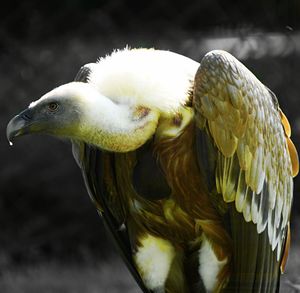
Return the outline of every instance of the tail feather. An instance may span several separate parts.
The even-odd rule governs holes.
[[[238,213],[233,205],[231,205],[230,209],[231,231],[233,239],[233,273],[227,287],[223,292],[241,292],[246,293],[254,292],[267,293],[278,292],[280,273],[280,262],[277,261],[276,254],[276,250],[272,251],[272,248],[269,243],[267,230],[259,234],[257,232],[256,225],[251,222],[247,223],[244,219],[242,214]]]

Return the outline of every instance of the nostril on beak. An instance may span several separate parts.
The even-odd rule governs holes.
[[[30,121],[31,120],[33,116],[31,111],[27,110],[23,111],[21,114],[20,112],[20,117],[26,121]]]
[[[22,116],[24,120],[30,120],[30,116],[27,114],[23,114]]]

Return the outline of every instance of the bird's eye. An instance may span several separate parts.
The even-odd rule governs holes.
[[[54,102],[50,102],[48,105],[48,110],[52,112],[55,112],[58,108],[58,103]]]

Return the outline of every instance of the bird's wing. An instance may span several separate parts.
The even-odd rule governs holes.
[[[107,190],[106,180],[115,181],[114,162],[114,154],[105,152],[98,149],[81,141],[72,140],[72,149],[74,158],[81,169],[87,190],[90,197],[102,218],[107,229],[110,233],[117,247],[120,251],[122,257],[131,273],[142,290],[144,292],[150,292],[144,285],[136,269],[132,259],[131,247],[128,236],[128,232],[125,226],[123,225],[125,216],[118,201],[112,199],[112,192],[116,194],[115,198],[117,198],[118,191]],[[82,67],[77,74],[74,81],[88,82],[88,76],[92,68],[95,64],[93,62]],[[113,181],[111,186],[117,186]]]
[[[287,119],[279,107],[276,97],[241,63],[226,51],[212,51],[203,58],[195,77],[193,97],[193,102],[197,127],[197,154],[200,167],[205,175],[210,192],[217,194],[222,201],[228,203],[228,212],[230,220],[230,227],[233,243],[234,275],[232,279],[236,290],[246,290],[251,288],[253,292],[269,288],[269,292],[276,290],[280,264],[284,254],[293,195],[293,178],[298,172],[298,159],[297,152],[290,138],[290,127]]]

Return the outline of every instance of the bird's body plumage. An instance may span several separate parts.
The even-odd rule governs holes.
[[[276,292],[279,287],[280,267],[288,252],[287,238],[293,187],[292,177],[298,172],[297,152],[291,141],[289,124],[272,93],[248,70],[231,55],[222,51],[214,51],[207,54],[200,63],[171,52],[141,49],[116,51],[111,55],[83,67],[75,79],[84,93],[84,86],[91,87],[105,103],[96,102],[83,113],[81,118],[91,122],[95,139],[85,139],[91,132],[83,130],[84,135],[71,136],[74,156],[82,170],[88,191],[113,236],[130,270],[143,290],[157,292],[217,292],[221,290],[232,292]],[[84,104],[86,100],[81,94],[78,99]],[[57,96],[55,89],[50,96]]]

